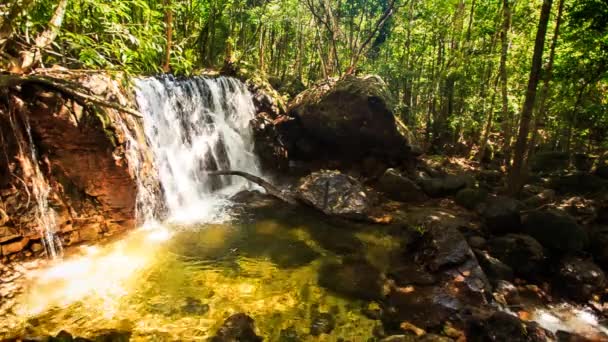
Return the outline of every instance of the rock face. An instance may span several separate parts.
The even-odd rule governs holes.
[[[34,174],[31,167],[22,161],[29,158],[31,145],[27,135],[27,125],[31,127],[32,139],[42,175],[50,187],[49,205],[56,214],[57,234],[64,245],[97,239],[134,226],[137,185],[135,171],[127,152],[130,138],[146,143],[140,123],[128,114],[101,107],[85,109],[77,103],[58,93],[30,85],[24,85],[21,91],[24,103],[15,102],[10,104],[15,111],[14,125],[4,117],[0,117],[0,129],[6,140],[7,159],[0,162],[0,171],[12,170],[0,183],[0,206],[6,209],[6,219],[0,218],[0,244],[8,243],[17,240],[30,239],[33,243],[23,244],[22,248],[29,247],[36,256],[44,251],[40,246],[40,234],[36,218],[36,202],[28,199],[33,190],[23,188],[23,179],[29,184]],[[79,75],[74,81],[83,85],[98,97],[126,106],[132,103],[126,91],[120,88],[119,82],[99,74]],[[142,172],[152,172],[149,157],[141,153],[137,162],[141,167]],[[2,248],[4,256],[14,258],[21,250],[13,244]]]
[[[287,136],[290,141],[290,151],[295,157],[320,159],[324,158],[342,160],[359,160],[372,155],[381,159],[402,160],[407,157],[410,150],[407,139],[398,131],[393,111],[393,101],[385,83],[377,76],[358,77],[348,76],[338,80],[331,80],[310,89],[297,96],[289,105],[289,115],[295,118],[302,131],[300,136]]]
[[[372,200],[363,185],[353,178],[336,171],[323,170],[311,174],[301,179],[297,191],[297,196],[306,203],[331,216],[336,216],[353,219],[365,219],[371,208]]]
[[[529,213],[524,223],[523,231],[537,240],[544,246],[549,249],[561,253],[582,251],[588,244],[588,238],[587,234],[583,228],[579,226],[575,219],[564,213],[550,210],[544,211],[537,211]]]
[[[243,313],[237,313],[227,318],[217,332],[216,335],[209,340],[211,342],[233,342],[237,341],[242,342],[259,342],[263,340],[261,336],[257,336],[255,332],[254,321],[251,317]]]

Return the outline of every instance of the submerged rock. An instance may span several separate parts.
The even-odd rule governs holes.
[[[249,316],[243,313],[237,313],[227,318],[217,332],[216,335],[209,340],[211,342],[261,342],[263,338],[256,335],[255,331],[254,320]]]
[[[322,334],[329,334],[335,327],[335,319],[331,314],[327,313],[318,313],[314,315],[310,328],[310,334],[314,336],[318,336]]]
[[[193,315],[202,315],[206,314],[209,310],[209,306],[208,304],[204,304],[198,299],[191,297],[187,297],[185,303],[182,307],[181,309],[183,313]]]
[[[351,297],[360,299],[375,300],[383,298],[384,275],[376,268],[363,259],[350,259],[348,258],[341,263],[332,262],[322,265],[319,271],[318,280],[319,285],[340,294]]]
[[[588,236],[584,229],[577,223],[575,219],[561,212],[549,210],[537,211],[529,213],[524,223],[523,232],[533,237],[545,247],[551,250],[562,253],[583,251],[588,244]]]
[[[558,266],[555,282],[557,288],[565,295],[573,299],[581,301],[585,301],[591,298],[593,294],[604,290],[606,283],[606,277],[603,271],[597,265],[590,261],[575,257],[565,257],[560,262]]]
[[[363,185],[355,179],[336,171],[322,170],[324,171],[315,172],[301,179],[297,191],[298,197],[306,203],[328,215],[354,219],[366,219],[372,205],[372,200]]]

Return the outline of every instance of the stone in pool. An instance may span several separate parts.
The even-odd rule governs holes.
[[[254,320],[249,316],[243,313],[237,313],[227,318],[217,332],[209,341],[212,342],[233,342],[237,341],[242,342],[261,342],[263,338],[256,335],[255,331]]]
[[[310,329],[310,334],[314,336],[318,336],[322,334],[328,334],[334,329],[335,325],[335,321],[332,315],[328,313],[318,313],[313,319]]]
[[[318,280],[319,285],[342,295],[359,299],[374,300],[378,300],[383,298],[384,275],[376,268],[365,260],[347,259],[340,263],[331,262],[322,265],[319,271]]]
[[[209,311],[209,306],[208,304],[204,304],[198,299],[191,297],[187,297],[185,303],[182,307],[181,309],[183,313],[191,315],[203,315]]]

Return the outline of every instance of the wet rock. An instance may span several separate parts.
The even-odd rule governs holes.
[[[593,294],[604,290],[606,283],[606,278],[604,272],[593,262],[576,257],[564,257],[559,264],[557,270],[555,285],[563,294],[573,299],[581,301],[585,301],[591,298]]]
[[[488,254],[486,251],[476,250],[475,252],[478,261],[481,267],[492,284],[496,284],[499,280],[512,280],[514,277],[513,269],[509,266],[497,259]]]
[[[318,336],[322,334],[329,334],[335,327],[335,319],[331,314],[327,313],[317,313],[313,318],[310,328],[310,334],[314,336]]]
[[[509,282],[503,280],[499,280],[495,285],[493,293],[494,298],[497,302],[506,306],[509,305],[516,305],[521,304],[521,299],[519,295],[519,292],[516,286]]]
[[[524,223],[523,232],[533,237],[545,247],[553,251],[561,253],[575,252],[582,251],[588,244],[588,238],[587,234],[583,228],[579,226],[575,219],[566,214],[552,210],[538,211],[530,212],[527,216]]]
[[[554,190],[550,189],[544,189],[544,190],[525,199],[524,204],[525,204],[529,207],[540,207],[540,206],[548,203],[554,200],[556,195]]]
[[[297,119],[308,138],[314,145],[320,147],[315,154],[317,159],[325,156],[340,160],[358,160],[371,155],[380,159],[401,160],[407,157],[410,149],[407,139],[398,131],[393,112],[393,99],[384,81],[379,76],[368,76],[362,77],[349,76],[336,80],[330,80],[311,88],[297,96],[289,105],[289,114]]]
[[[186,299],[186,303],[183,305],[181,309],[183,313],[190,315],[202,315],[206,314],[209,310],[209,305],[207,304],[202,303],[201,300],[191,297],[187,297]]]
[[[299,240],[277,237],[270,235],[263,235],[250,237],[247,244],[240,247],[241,252],[251,257],[265,257],[269,259],[278,266],[282,268],[292,268],[307,265],[321,255],[304,242]]]
[[[509,234],[502,237],[495,238],[489,241],[488,246],[489,254],[503,262],[512,268],[515,273],[524,277],[536,276],[544,270],[546,258],[542,245],[531,236],[519,234]]]
[[[468,242],[471,248],[481,248],[485,247],[487,242],[486,239],[480,236],[476,236],[476,235],[468,238]]]
[[[379,270],[364,260],[348,258],[341,263],[336,263],[332,262],[322,265],[319,271],[318,280],[319,285],[335,292],[343,295],[360,299],[375,300],[383,298],[384,276]]]
[[[437,277],[431,273],[427,271],[422,267],[413,263],[404,265],[391,270],[389,274],[390,278],[395,280],[395,281],[398,286],[416,285],[431,285],[437,283]]]
[[[498,311],[493,314],[489,317],[469,322],[466,333],[467,337],[467,341],[480,342],[486,342],[491,341],[500,342],[504,341],[523,342],[542,342],[555,340],[552,333],[542,328],[533,322],[525,322],[514,316],[507,313]]]
[[[406,321],[424,329],[438,327],[446,321],[451,320],[459,320],[460,314],[468,308],[486,304],[486,294],[489,294],[490,286],[473,253],[466,242],[464,237],[456,228],[440,227],[433,227],[424,234],[421,240],[406,248],[403,264],[414,263],[431,274],[437,280],[433,284],[404,286],[393,289],[383,302],[383,311],[382,321],[386,329],[391,331],[399,328],[401,323]]]
[[[74,341],[74,339],[72,335],[68,332],[64,330],[62,330],[54,337],[49,338],[49,341],[54,342],[70,342]]]
[[[425,200],[426,196],[420,187],[413,181],[408,178],[403,176],[395,169],[389,169],[379,178],[377,188],[384,193],[392,200],[404,202],[420,202]]]
[[[19,239],[20,236],[18,232],[15,228],[11,227],[3,226],[0,225],[0,244],[6,243],[15,240]]]
[[[476,209],[478,205],[486,201],[488,196],[488,192],[483,189],[466,188],[459,191],[456,195],[455,199],[456,203],[457,203],[470,210]]]
[[[551,151],[547,152],[539,152],[535,154],[531,158],[530,163],[530,167],[533,172],[553,172],[566,169],[569,163],[569,154],[565,152]]]
[[[361,313],[368,318],[373,320],[377,320],[381,319],[382,311],[380,307],[377,303],[373,302],[372,302],[361,309]]]
[[[594,340],[585,337],[574,333],[561,330],[560,330],[555,333],[556,339],[557,342],[593,342]]]
[[[366,219],[372,205],[372,200],[363,185],[355,179],[336,171],[323,170],[318,172],[313,173],[301,179],[297,191],[298,197],[308,204],[318,209],[327,215],[336,216],[353,219]]]
[[[227,318],[217,332],[210,340],[210,342],[259,342],[263,340],[262,337],[256,335],[255,332],[254,320],[249,316],[243,313],[237,313]]]
[[[501,234],[518,232],[521,227],[521,218],[519,209],[521,205],[519,201],[508,197],[499,197],[491,200],[483,211],[482,214],[486,224],[486,230],[493,234]]]

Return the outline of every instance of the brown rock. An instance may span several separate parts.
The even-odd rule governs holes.
[[[12,254],[19,252],[25,248],[29,242],[29,238],[22,238],[21,240],[5,244],[1,246],[2,254],[6,256]]]
[[[20,236],[15,228],[9,227],[0,227],[0,244],[14,240],[20,237]]]

